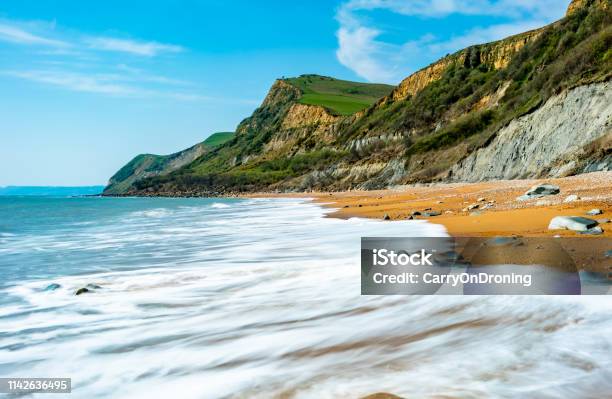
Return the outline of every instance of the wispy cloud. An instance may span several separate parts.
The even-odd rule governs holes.
[[[88,35],[77,31],[56,29],[55,23],[32,21],[14,21],[3,19],[0,23],[0,40],[23,48],[28,64],[22,69],[0,71],[2,75],[56,87],[72,91],[120,97],[165,98],[181,101],[211,101],[208,97],[188,92],[186,89],[193,84],[187,81],[150,72],[146,70],[151,64],[150,58],[166,54],[183,52],[185,50],[182,46],[151,41]],[[52,66],[36,69],[32,64]],[[129,66],[128,62],[141,66],[140,68]],[[34,45],[38,46],[34,51],[29,48]]]
[[[24,71],[6,70],[0,72],[0,74],[38,83],[55,86],[70,91],[109,95],[116,97],[160,99],[187,102],[197,102],[258,105],[258,101],[249,99],[238,99],[208,96],[166,88],[153,89],[144,87],[138,84],[148,80],[126,77],[125,75],[108,73],[89,74],[74,72],[68,72],[60,70],[28,70]]]
[[[3,71],[3,74],[35,82],[43,83],[56,86],[73,91],[96,93],[124,96],[130,96],[144,93],[137,88],[121,84],[110,76],[106,75],[90,75],[61,71],[31,70],[29,71]]]
[[[167,53],[178,53],[185,50],[182,46],[158,42],[133,39],[118,38],[107,36],[89,36],[73,33],[69,35],[64,34],[62,40],[58,39],[59,34],[47,24],[38,24],[37,29],[33,29],[35,25],[6,20],[0,20],[0,41],[8,42],[21,45],[38,45],[56,48],[58,50],[64,50],[68,48],[75,50],[83,50],[126,53],[139,56],[152,57]]]
[[[17,26],[0,22],[0,40],[7,42],[26,45],[38,45],[54,47],[70,47],[69,43],[63,41],[41,36],[25,30]]]
[[[337,32],[338,46],[336,54],[338,61],[362,77],[370,81],[396,83],[408,74],[441,56],[471,45],[495,40],[541,26],[562,16],[567,6],[567,0],[496,0],[413,0],[409,2],[400,0],[350,0],[339,7],[335,16],[340,25]],[[379,9],[385,10],[408,17],[440,19],[453,14],[472,16],[480,15],[502,17],[510,22],[488,26],[477,26],[451,37],[438,37],[430,32],[419,32],[420,38],[416,40],[409,40],[402,44],[386,43],[380,39],[384,32],[370,21],[364,21],[363,13]]]
[[[140,41],[107,37],[92,37],[85,39],[85,43],[91,48],[99,50],[120,52],[149,57],[164,53],[176,53],[184,51],[183,47],[177,45],[165,44],[152,41]]]

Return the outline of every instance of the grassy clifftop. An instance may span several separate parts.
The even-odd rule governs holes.
[[[350,115],[366,108],[382,97],[389,94],[394,87],[389,85],[381,84],[363,83],[341,80],[328,77],[310,74],[294,78],[284,79],[284,81],[292,85],[300,90],[302,94],[299,102],[303,104],[323,106],[335,114],[340,115]]]

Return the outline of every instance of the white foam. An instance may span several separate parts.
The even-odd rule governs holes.
[[[73,377],[74,397],[105,398],[177,397],[184,398],[268,398],[290,393],[296,398],[354,398],[385,390],[406,397],[568,397],[590,397],[593,392],[612,392],[610,349],[612,345],[610,307],[571,302],[551,297],[360,297],[360,236],[446,236],[445,228],[422,221],[384,222],[354,218],[347,221],[323,217],[327,211],[312,203],[292,200],[246,200],[229,208],[198,207],[167,210],[172,217],[148,221],[136,220],[93,227],[68,235],[22,238],[13,251],[29,253],[36,246],[67,261],[80,254],[102,272],[31,281],[5,288],[0,295],[19,299],[0,308],[0,315],[5,321],[0,346],[18,348],[2,353],[3,363],[11,365],[9,369],[0,368],[1,375],[53,375]],[[91,283],[103,288],[75,297],[76,290]],[[43,291],[52,282],[62,285],[56,291]],[[118,265],[129,266],[131,270],[111,270]],[[609,298],[597,298],[609,305]]]

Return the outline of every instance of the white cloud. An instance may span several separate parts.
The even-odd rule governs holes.
[[[2,41],[27,45],[39,45],[55,47],[69,47],[68,43],[34,34],[16,26],[4,23],[0,23],[0,40]]]
[[[143,56],[155,56],[161,53],[173,53],[182,52],[184,49],[180,46],[168,44],[164,44],[152,41],[147,42],[107,37],[90,37],[84,41],[89,47],[94,49],[108,51],[123,52]]]
[[[496,0],[414,0],[410,1],[394,0],[351,0],[341,5],[336,16],[340,26],[337,32],[338,44],[337,57],[339,62],[369,81],[396,83],[416,70],[444,55],[471,45],[492,41],[542,26],[564,15],[568,0]],[[430,18],[436,24],[442,23],[441,19],[453,14],[503,17],[511,22],[487,26],[477,26],[449,38],[439,38],[430,32],[419,32],[421,38],[400,44],[386,43],[380,39],[384,32],[369,22],[364,22],[363,13],[377,9],[385,10],[408,17]]]
[[[352,69],[359,75],[370,81],[386,82],[393,78],[392,74],[387,68],[378,58],[381,52],[382,43],[378,43],[374,40],[380,33],[378,30],[365,27],[358,27],[354,29],[340,28],[337,33],[339,47],[336,53],[338,59],[340,63]]]

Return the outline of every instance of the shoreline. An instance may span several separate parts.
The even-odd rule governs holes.
[[[605,255],[612,237],[612,223],[600,223],[603,233],[599,235],[588,235],[569,230],[548,230],[549,223],[555,216],[579,216],[597,220],[612,219],[612,172],[596,172],[563,178],[492,181],[476,183],[457,183],[405,186],[385,190],[320,193],[272,194],[264,193],[249,195],[244,197],[293,198],[312,198],[315,203],[334,210],[325,216],[331,218],[347,219],[355,217],[383,220],[385,215],[389,215],[389,222],[410,220],[411,212],[418,211],[423,213],[427,210],[440,212],[439,216],[427,217],[414,215],[413,220],[423,220],[444,226],[449,235],[456,238],[469,237],[490,237],[511,236],[528,238],[563,237],[562,246],[570,254],[578,269],[608,274],[610,270]],[[517,197],[522,195],[534,185],[547,183],[557,185],[561,189],[559,194],[526,201],[517,201]],[[585,213],[595,208],[602,210],[602,215],[590,216]],[[577,195],[581,199],[571,202],[563,202],[569,195]],[[479,204],[478,209],[466,210],[469,205]],[[489,204],[484,210],[483,205]]]
[[[264,196],[311,197],[322,206],[337,209],[326,216],[344,219],[358,217],[382,219],[388,214],[390,221],[409,220],[413,212],[440,212],[439,216],[426,217],[421,215],[413,216],[413,220],[424,220],[445,226],[449,234],[456,237],[475,236],[489,237],[508,235],[518,235],[532,237],[560,236],[565,237],[590,237],[567,230],[549,230],[548,226],[552,218],[559,216],[580,216],[598,220],[612,218],[612,172],[596,172],[564,178],[492,181],[477,183],[451,183],[401,187],[375,191],[360,191],[329,193],[307,193],[283,195],[277,194]],[[546,183],[558,185],[562,191],[558,194],[521,202],[516,199],[534,185]],[[604,223],[599,225],[604,231],[599,237],[612,237],[612,223]],[[588,211],[595,208],[602,210],[603,214],[595,216],[585,215]],[[580,199],[570,202],[563,202],[569,195],[577,195]],[[478,209],[466,210],[470,205],[478,205]]]

